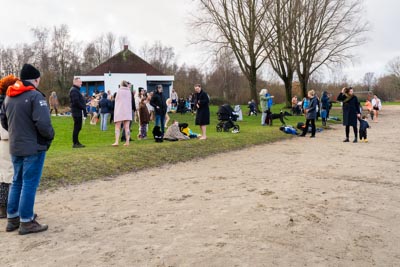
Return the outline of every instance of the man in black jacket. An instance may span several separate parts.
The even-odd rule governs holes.
[[[0,116],[2,125],[9,133],[9,140],[11,159],[13,164],[14,170],[13,182],[9,194],[7,209],[7,213],[8,221],[6,231],[9,232],[19,229],[21,235],[45,231],[48,229],[48,226],[37,223],[34,211],[34,205],[37,188],[39,185],[42,173],[46,152],[49,148],[54,137],[54,130],[51,123],[49,108],[45,96],[37,88],[40,81],[40,73],[36,68],[29,64],[24,64],[20,74],[20,79],[14,85],[10,86],[7,92],[7,96],[1,108]]]
[[[163,95],[163,89],[162,85],[156,85],[156,90],[153,95],[150,101],[150,105],[154,107],[155,113],[155,126],[159,126],[161,129],[162,134],[164,134],[165,121],[165,117],[167,110],[166,100],[164,96]]]
[[[82,82],[80,78],[76,76],[73,80],[73,85],[70,90],[69,97],[70,95],[70,102],[71,114],[73,118],[74,122],[73,137],[73,148],[81,148],[86,147],[80,143],[79,140],[79,133],[82,127],[82,124],[83,116],[86,117],[87,116],[86,105],[85,99],[83,97],[80,91],[80,87],[82,86]]]

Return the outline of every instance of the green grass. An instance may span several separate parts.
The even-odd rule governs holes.
[[[237,122],[240,126],[240,133],[236,134],[229,132],[217,132],[215,127],[218,122],[216,114],[218,107],[211,106],[211,123],[207,128],[207,134],[208,140],[204,141],[195,139],[184,141],[155,143],[150,132],[148,140],[137,140],[138,124],[134,123],[132,127],[132,136],[134,140],[129,147],[120,146],[115,148],[110,145],[114,142],[114,125],[108,125],[108,131],[100,131],[99,125],[90,125],[89,120],[84,124],[79,136],[80,140],[87,147],[82,149],[72,149],[72,137],[73,121],[71,117],[51,117],[56,135],[51,147],[47,154],[41,185],[41,189],[46,189],[73,184],[78,184],[90,180],[116,176],[122,174],[159,166],[165,164],[191,160],[196,158],[200,158],[217,153],[223,153],[259,144],[272,142],[282,139],[294,137],[283,133],[279,130],[280,124],[279,120],[274,120],[274,127],[262,127],[260,123],[261,115],[247,117],[247,106],[242,106],[244,121]],[[181,122],[187,122],[193,131],[199,133],[199,127],[194,125],[194,116],[190,114],[170,114],[170,123],[175,119]],[[288,118],[287,124],[296,126],[297,122],[304,121],[303,116],[293,116]],[[278,113],[282,105],[274,105],[273,113]],[[335,116],[339,116],[338,110],[333,112]],[[319,121],[316,126],[321,126]],[[148,128],[152,129],[153,123]]]

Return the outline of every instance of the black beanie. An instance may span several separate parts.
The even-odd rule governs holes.
[[[40,77],[40,73],[38,69],[37,69],[33,66],[29,64],[24,64],[21,70],[20,75],[20,79],[23,80],[32,80],[36,79]]]

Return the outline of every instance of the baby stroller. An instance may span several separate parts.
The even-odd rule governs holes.
[[[226,104],[225,104],[221,106],[220,107],[217,113],[219,122],[216,127],[217,132],[223,132],[221,131],[228,132],[232,127],[234,133],[238,133],[240,129],[239,125],[235,124],[234,121],[236,121],[238,117],[238,116],[234,111],[230,105]]]

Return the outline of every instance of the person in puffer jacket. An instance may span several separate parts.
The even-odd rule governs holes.
[[[13,182],[10,189],[7,207],[7,214],[8,222],[5,231],[10,232],[19,229],[19,234],[22,235],[45,231],[49,228],[47,225],[37,223],[34,211],[34,204],[37,189],[39,185],[42,173],[46,152],[49,148],[54,137],[54,130],[51,123],[49,108],[44,94],[37,89],[40,82],[40,72],[36,68],[29,64],[24,64],[20,74],[20,79],[13,85],[8,87],[6,94],[7,95],[1,108],[1,124],[9,133],[10,152],[14,170]]]

